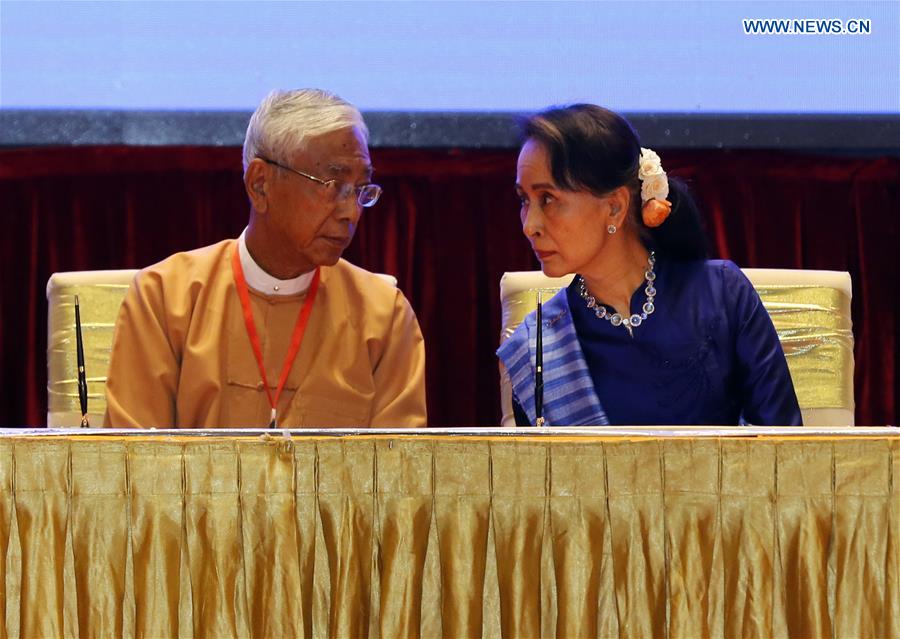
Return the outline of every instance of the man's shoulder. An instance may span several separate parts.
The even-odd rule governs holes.
[[[204,307],[219,294],[234,284],[228,261],[235,240],[228,240],[206,247],[174,254],[157,263],[140,270],[136,275],[122,303],[118,325],[147,322],[158,325],[173,349],[177,350],[184,342],[198,302],[205,299]],[[219,309],[214,303],[210,308]]]
[[[222,270],[222,265],[227,262],[236,243],[235,239],[228,239],[205,247],[176,253],[160,261],[141,270],[137,273],[135,281],[139,285],[153,282],[162,284],[175,281],[187,283],[194,281],[207,281],[213,273]]]
[[[223,259],[230,257],[232,248],[237,242],[233,239],[227,239],[211,245],[191,250],[175,253],[156,263],[145,268],[140,272],[158,272],[181,271],[185,269],[201,269],[214,267],[219,265]]]
[[[322,282],[324,289],[334,291],[335,295],[328,295],[333,312],[347,315],[351,323],[359,328],[366,327],[392,326],[399,317],[414,316],[414,312],[406,298],[393,280],[354,265],[342,259],[332,267],[328,268],[327,280],[323,274]]]
[[[333,268],[331,276],[342,281],[349,291],[371,300],[393,300],[398,293],[396,279],[389,275],[377,274],[355,265],[341,258]]]

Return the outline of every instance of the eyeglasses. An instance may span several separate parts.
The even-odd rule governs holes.
[[[346,182],[340,182],[336,179],[324,180],[293,168],[279,163],[264,157],[258,156],[263,161],[294,173],[324,186],[331,194],[335,201],[342,201],[353,193],[356,193],[356,200],[359,205],[366,208],[371,207],[378,201],[383,190],[381,186],[372,183],[359,186]]]

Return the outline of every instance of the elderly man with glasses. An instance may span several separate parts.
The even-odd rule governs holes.
[[[368,131],[358,110],[337,96],[320,90],[274,91],[264,99],[250,120],[243,148],[244,183],[250,202],[249,224],[239,238],[173,256],[138,273],[125,298],[116,327],[107,384],[106,427],[208,428],[221,427],[424,427],[426,423],[423,340],[415,315],[402,293],[381,278],[340,259],[353,236],[363,209],[377,203],[382,188],[371,182],[372,167],[367,146]]]

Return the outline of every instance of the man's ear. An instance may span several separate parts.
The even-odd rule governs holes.
[[[268,189],[269,175],[268,166],[262,159],[256,158],[249,163],[244,175],[244,181],[245,189],[253,207],[259,213],[265,213],[268,208],[267,187]]]

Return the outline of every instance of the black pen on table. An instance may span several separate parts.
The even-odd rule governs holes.
[[[537,293],[536,324],[537,329],[536,340],[535,367],[535,413],[536,417],[535,426],[540,427],[545,426],[545,420],[543,416],[543,392],[544,388],[543,375],[542,336],[542,291],[538,288]]]
[[[78,391],[81,413],[82,413],[81,426],[83,428],[89,427],[88,412],[88,391],[85,370],[83,344],[80,314],[79,298],[76,294],[75,299],[75,318],[76,340],[77,374]]]

